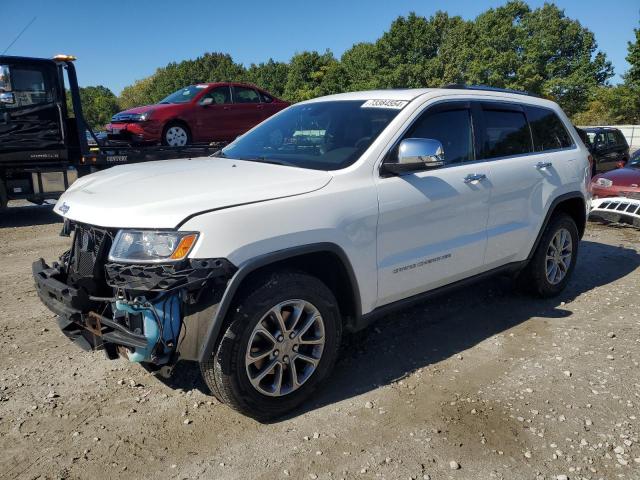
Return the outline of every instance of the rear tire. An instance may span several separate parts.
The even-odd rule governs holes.
[[[162,135],[162,145],[169,146],[176,146],[176,147],[189,145],[191,142],[191,133],[187,125],[180,122],[170,122],[164,127]]]
[[[528,264],[518,277],[518,283],[521,288],[543,298],[556,296],[565,288],[570,279],[576,264],[579,244],[578,230],[575,221],[568,215],[563,213],[553,215],[548,224],[533,255]]]
[[[330,289],[316,277],[298,271],[276,271],[258,277],[241,291],[234,307],[228,314],[226,326],[211,358],[201,364],[201,371],[204,381],[219,400],[240,412],[259,420],[266,420],[281,416],[309,399],[320,383],[327,378],[337,359],[342,333],[342,324],[336,300]]]

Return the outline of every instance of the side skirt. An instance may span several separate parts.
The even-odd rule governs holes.
[[[520,271],[527,265],[528,261],[520,261],[511,263],[441,287],[414,295],[410,297],[378,307],[372,311],[363,315],[353,323],[350,330],[357,331],[367,327],[380,318],[399,310],[405,309],[430,299],[456,290],[462,287],[482,281],[495,276],[502,275],[514,274]]]

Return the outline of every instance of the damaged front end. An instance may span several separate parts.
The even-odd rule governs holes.
[[[82,224],[65,222],[63,234],[74,235],[71,249],[61,256],[60,261],[48,266],[42,258],[34,263],[32,269],[38,294],[43,303],[58,316],[58,323],[63,333],[85,350],[104,350],[109,358],[125,357],[134,362],[140,362],[152,367],[172,365],[180,358],[195,360],[199,339],[194,337],[203,328],[195,324],[190,330],[187,319],[206,305],[213,305],[225,290],[228,281],[236,269],[227,259],[183,259],[178,261],[135,264],[109,260],[109,253],[119,231]]]

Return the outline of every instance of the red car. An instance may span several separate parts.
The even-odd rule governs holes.
[[[632,157],[623,167],[600,174],[593,177],[591,185],[592,194],[594,198],[617,197],[622,196],[636,199],[640,199],[640,151],[638,151]]]
[[[254,86],[240,83],[210,83],[193,85],[183,88],[166,97],[157,104],[133,108],[114,115],[106,128],[108,139],[125,140],[136,144],[149,143],[160,143],[171,146],[183,146],[193,142],[231,141],[265,119],[288,106],[290,104]]]

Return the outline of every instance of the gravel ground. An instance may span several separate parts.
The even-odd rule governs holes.
[[[69,240],[58,236],[60,223],[49,207],[13,207],[0,221],[0,479],[114,478],[297,479],[501,479],[640,479],[640,373],[639,231],[629,227],[589,224],[572,283],[560,298],[542,301],[514,293],[508,280],[498,279],[436,299],[382,320],[362,334],[349,338],[334,374],[316,400],[282,421],[264,425],[233,412],[208,395],[196,369],[185,364],[169,385],[161,382],[138,366],[80,351],[58,332],[52,314],[38,302],[30,277],[30,263],[39,256],[52,261],[65,249]]]

